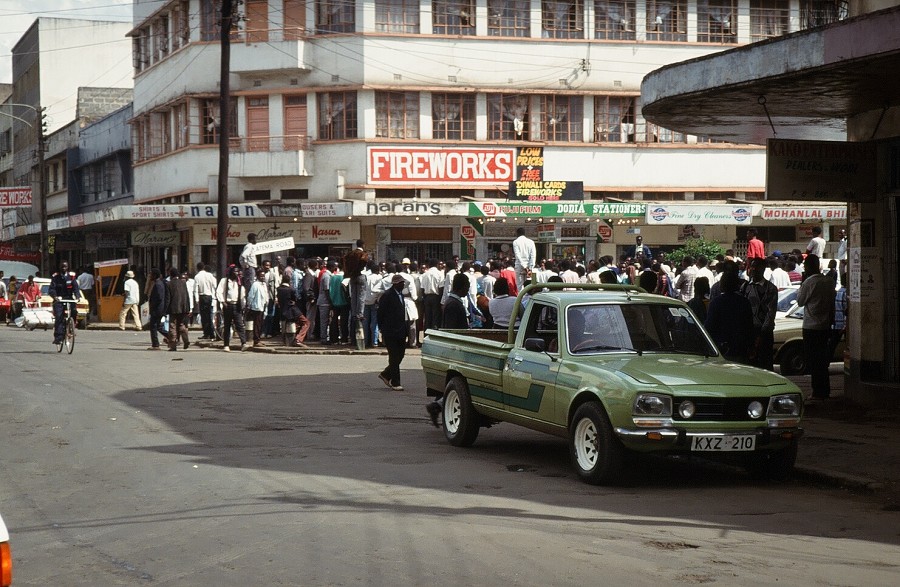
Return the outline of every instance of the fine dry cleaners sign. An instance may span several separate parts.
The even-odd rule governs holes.
[[[514,179],[516,156],[516,150],[512,148],[484,149],[476,148],[414,148],[392,147],[368,147],[368,182],[372,184],[426,184],[430,183],[471,184],[506,184]]]
[[[832,201],[874,201],[876,149],[873,142],[847,142],[768,139],[767,147],[766,198],[775,200]]]

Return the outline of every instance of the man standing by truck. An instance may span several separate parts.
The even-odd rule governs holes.
[[[522,226],[516,229],[517,238],[513,242],[513,251],[515,259],[515,267],[516,289],[521,289],[531,277],[536,264],[537,251],[534,241],[525,236],[525,230]]]

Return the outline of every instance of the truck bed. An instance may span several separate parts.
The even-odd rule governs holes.
[[[442,395],[448,378],[455,373],[463,375],[470,384],[480,385],[490,389],[502,390],[502,375],[505,363],[513,344],[507,341],[510,335],[507,329],[468,329],[464,330],[427,330],[422,350],[422,364],[425,374],[428,395]]]

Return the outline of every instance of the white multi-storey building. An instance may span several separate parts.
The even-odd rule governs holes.
[[[236,249],[252,230],[266,239],[293,235],[300,255],[338,254],[361,236],[380,258],[471,256],[482,258],[505,249],[518,225],[562,224],[541,254],[605,254],[632,243],[638,225],[646,243],[673,247],[685,236],[684,223],[647,225],[647,205],[701,202],[740,219],[761,212],[765,177],[765,155],[763,146],[727,144],[678,133],[647,123],[641,115],[640,82],[647,72],[671,64],[812,25],[819,14],[792,0],[247,0],[239,8],[242,18],[232,36],[229,200],[251,218],[234,218],[227,242]],[[220,58],[218,0],[135,1],[133,38],[135,86],[132,142],[136,204],[214,204],[217,200]],[[181,263],[215,260],[215,217],[205,205],[165,224],[184,233]],[[726,244],[741,239],[740,225],[697,221],[697,231]],[[795,226],[773,221],[769,242],[796,242]],[[574,200],[518,202],[530,188],[538,198],[563,191]],[[565,184],[509,183],[527,178]]]

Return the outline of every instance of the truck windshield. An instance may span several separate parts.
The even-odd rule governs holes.
[[[626,304],[593,304],[575,305],[567,307],[567,341],[569,353],[577,355],[616,352],[662,352],[695,354],[709,356],[717,355],[715,348],[710,345],[706,336],[691,313],[683,306],[653,304],[630,303]]]

